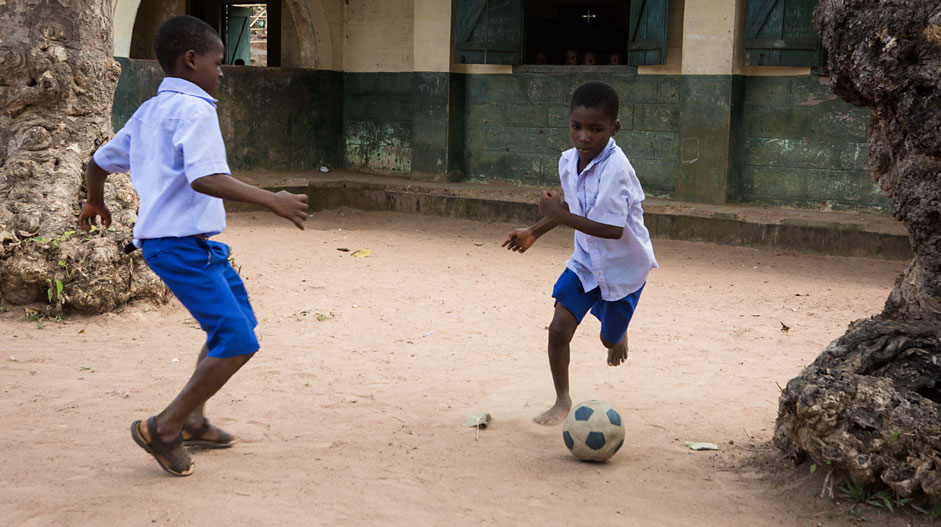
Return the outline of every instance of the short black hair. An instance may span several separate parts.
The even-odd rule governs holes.
[[[178,57],[190,49],[199,54],[207,52],[221,40],[217,32],[208,24],[202,20],[193,16],[181,15],[172,18],[164,22],[159,29],[154,40],[154,46],[156,57],[165,73],[170,73],[174,66]]]
[[[600,110],[613,121],[617,120],[619,108],[619,99],[616,90],[610,85],[604,82],[598,81],[589,81],[578,86],[575,90],[572,95],[570,106],[570,111],[580,106],[587,108],[592,108]]]

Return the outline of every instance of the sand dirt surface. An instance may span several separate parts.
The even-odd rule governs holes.
[[[552,306],[550,290],[571,250],[571,231],[556,229],[522,256],[499,248],[512,225],[343,210],[315,214],[304,232],[267,213],[232,213],[228,231],[217,238],[231,245],[258,315],[262,349],[207,406],[213,421],[240,436],[240,443],[228,451],[195,451],[196,473],[189,478],[170,478],[130,439],[129,424],[159,411],[188,379],[204,335],[177,301],[165,306],[131,305],[116,314],[46,323],[41,329],[17,307],[0,314],[0,522],[4,525],[594,525],[683,526],[850,525],[849,504],[818,498],[826,471],[791,466],[770,446],[779,389],[855,319],[877,313],[906,262],[798,255],[675,241],[654,241],[661,268],[652,272],[630,330],[630,356],[625,366],[607,368],[595,318],[587,317],[573,340],[571,374],[573,400],[603,399],[619,410],[626,424],[626,446],[606,464],[579,463],[564,447],[559,427],[543,428],[531,420],[554,400],[545,351]],[[490,412],[494,421],[486,431],[462,427],[464,419],[478,412]],[[718,452],[691,452],[683,441],[718,443]],[[880,525],[906,525],[905,518],[877,516]],[[365,259],[351,256],[358,249],[372,250]]]

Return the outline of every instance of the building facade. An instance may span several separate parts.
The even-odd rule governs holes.
[[[232,167],[236,170],[315,170],[321,166],[397,175],[426,180],[474,181],[499,180],[535,186],[558,186],[558,154],[568,147],[568,101],[573,88],[586,80],[603,80],[615,86],[621,99],[619,141],[649,195],[703,203],[730,203],[887,213],[890,204],[873,182],[866,166],[869,111],[848,105],[831,92],[822,73],[821,51],[811,23],[814,0],[276,0],[255,3],[256,13],[265,13],[267,66],[226,66],[218,107]],[[177,14],[194,14],[213,24],[232,48],[244,34],[226,0],[116,0],[114,6],[114,53],[124,68],[115,97],[114,123],[120,127],[138,104],[153,94],[162,74],[152,54],[152,37],[163,20]],[[577,64],[563,63],[574,52]]]

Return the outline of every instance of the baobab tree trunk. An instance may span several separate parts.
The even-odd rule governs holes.
[[[850,103],[872,109],[868,163],[875,180],[894,202],[894,216],[906,225],[915,257],[896,283],[880,315],[851,323],[846,334],[832,342],[810,366],[787,384],[780,398],[774,443],[799,460],[809,455],[817,463],[826,463],[862,484],[886,484],[903,497],[922,493],[941,498],[941,0],[821,0],[815,11],[815,23],[828,53],[831,88]]]
[[[67,305],[80,311],[94,313],[110,310],[136,297],[166,298],[166,290],[137,256],[124,256],[120,246],[131,237],[130,228],[136,217],[137,197],[126,176],[112,176],[106,189],[107,202],[114,216],[113,230],[85,235],[76,231],[76,220],[84,199],[83,169],[92,152],[111,136],[111,102],[121,68],[112,57],[111,2],[79,2],[67,0],[7,0],[0,5],[0,26],[4,27],[0,45],[0,296],[6,306],[45,302],[58,310]]]

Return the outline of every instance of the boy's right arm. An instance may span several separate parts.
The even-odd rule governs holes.
[[[285,191],[274,193],[239,181],[230,175],[226,174],[214,174],[197,178],[191,183],[191,187],[198,192],[222,199],[252,203],[266,207],[274,213],[293,222],[299,229],[304,230],[303,222],[307,219],[308,199],[307,195],[295,194]]]
[[[543,218],[531,227],[516,229],[510,232],[507,238],[501,246],[505,247],[509,250],[522,253],[535,243],[537,239],[560,224],[548,218]]]

